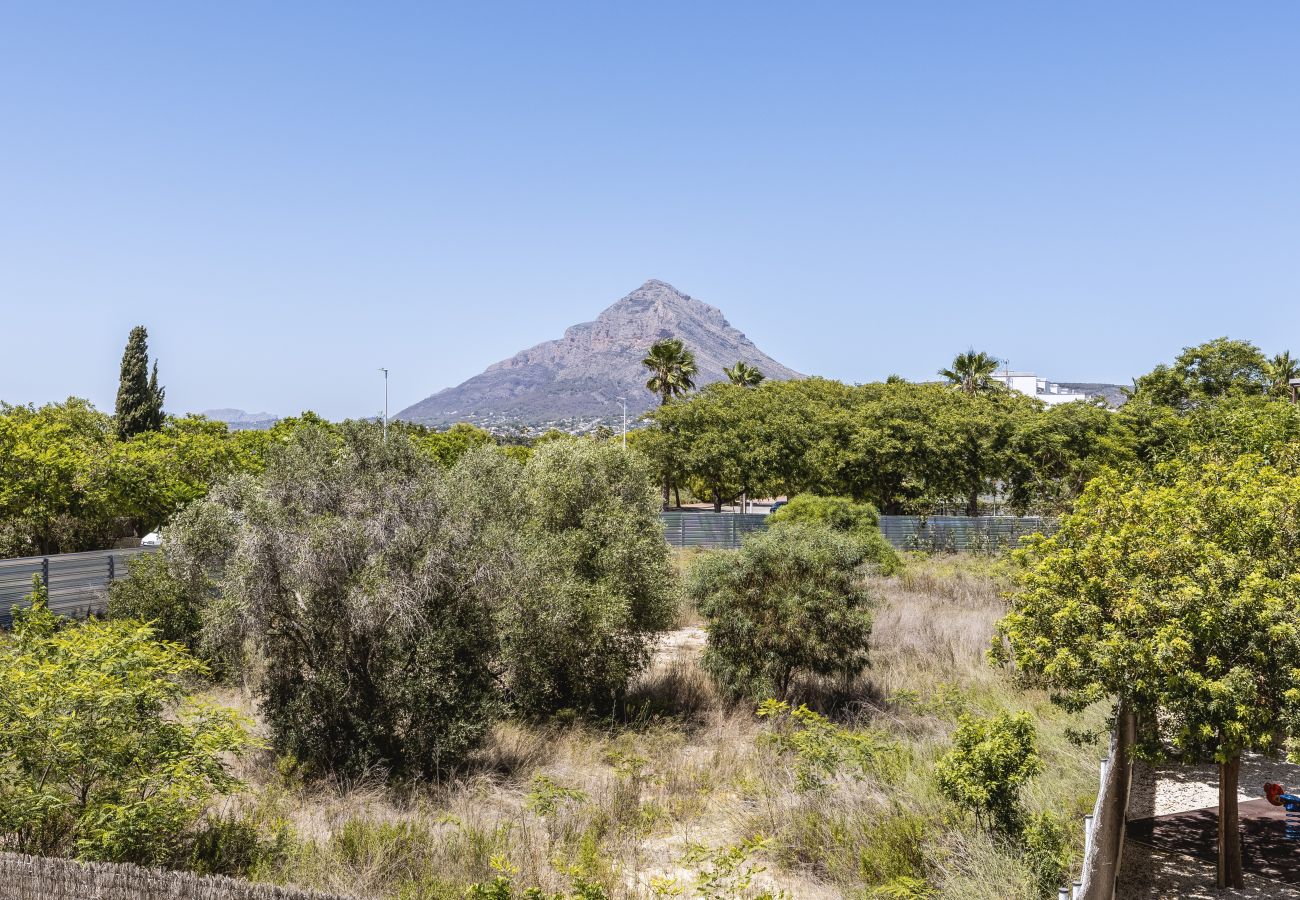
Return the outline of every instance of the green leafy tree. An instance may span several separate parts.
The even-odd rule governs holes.
[[[109,500],[112,481],[108,459],[113,440],[112,419],[96,411],[87,401],[71,398],[67,402],[39,407],[0,405],[0,540],[7,555],[41,554],[92,549],[106,545],[114,532],[114,510]]]
[[[972,349],[957,355],[949,368],[939,370],[938,374],[967,395],[989,393],[1004,389],[1003,385],[992,377],[1000,361],[984,352],[977,352]]]
[[[703,665],[732,696],[785,698],[796,674],[855,676],[867,663],[867,643],[871,628],[871,598],[860,576],[868,553],[863,543],[824,527],[804,524],[779,524],[747,536],[739,551],[709,554],[698,561],[690,573],[688,592],[696,599],[708,621],[709,636]]]
[[[90,621],[72,626],[47,611],[44,592],[38,584],[30,608],[16,613],[13,635],[0,640],[0,817],[0,846],[35,855],[72,855],[84,859],[166,864],[179,858],[209,800],[238,786],[222,759],[251,745],[246,722],[233,711],[190,700],[184,682],[204,673],[202,665],[176,644],[157,641],[151,627],[132,621]]]
[[[146,328],[137,325],[131,331],[122,357],[115,412],[116,431],[119,437],[125,439],[146,431],[157,430],[162,427],[164,390],[158,385],[156,361],[150,375]]]
[[[202,597],[172,572],[164,550],[140,555],[129,562],[129,577],[116,580],[109,587],[108,611],[110,618],[143,621],[153,629],[160,639],[185,644],[192,650],[201,625]]]
[[[722,369],[730,383],[742,387],[755,387],[765,379],[765,375],[758,368],[743,361],[738,361],[734,366]]]
[[[879,515],[873,506],[841,497],[825,497],[802,493],[771,514],[769,524],[797,522],[821,525],[850,536],[864,544],[868,550],[867,559],[878,566],[882,574],[895,574],[901,567],[901,562],[893,548],[880,532]]]
[[[1265,394],[1270,389],[1269,364],[1260,349],[1250,342],[1220,337],[1200,345],[1184,348],[1172,365],[1160,364],[1151,372],[1135,380],[1132,397],[1179,410],[1185,410],[1223,398]]]
[[[1090,403],[1072,402],[1049,407],[1040,413],[1018,417],[1006,440],[1004,461],[1001,467],[1011,507],[1020,513],[1033,512],[1054,515],[1067,511],[1089,481],[1107,467],[1120,468],[1136,461],[1135,440],[1127,420],[1102,407]]]
[[[953,748],[936,763],[935,774],[940,787],[951,800],[973,812],[984,826],[1008,835],[1019,834],[1023,820],[1020,792],[1029,779],[1042,770],[1042,762],[1037,750],[1036,732],[1032,718],[1026,711],[1015,714],[1003,711],[990,719],[961,714],[953,740]]]
[[[1212,449],[1158,465],[1152,472],[1094,479],[1055,536],[1038,536],[1022,554],[1024,583],[998,630],[1004,641],[995,655],[1012,660],[1020,672],[1049,686],[1064,706],[1076,710],[1103,699],[1118,700],[1122,714],[1135,713],[1142,725],[1135,753],[1156,759],[1166,753],[1185,758],[1213,757],[1221,768],[1219,885],[1241,885],[1236,789],[1241,753],[1250,750],[1275,750],[1278,733],[1293,730],[1300,693],[1300,484],[1292,452],[1280,448],[1272,465],[1266,456],[1223,454]]]

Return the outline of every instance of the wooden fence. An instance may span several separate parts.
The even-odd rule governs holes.
[[[5,900],[349,900],[341,896],[270,885],[262,885],[223,876],[197,876],[192,874],[125,864],[85,863],[59,858],[45,858],[0,852],[0,899]]]

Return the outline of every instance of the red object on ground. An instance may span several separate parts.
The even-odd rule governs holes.
[[[1266,783],[1264,786],[1264,792],[1266,797],[1271,804],[1276,806],[1280,806],[1284,803],[1280,798],[1285,791],[1283,787],[1279,784],[1273,783]]]

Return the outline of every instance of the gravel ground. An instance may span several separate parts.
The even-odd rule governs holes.
[[[1246,874],[1245,889],[1219,892],[1215,887],[1215,868],[1213,863],[1192,857],[1157,851],[1143,845],[1127,841],[1117,900],[1148,900],[1182,898],[1189,900],[1266,900],[1300,900],[1300,888]],[[1179,766],[1153,767],[1137,764],[1134,769],[1128,817],[1137,819],[1217,806],[1218,798],[1217,768],[1213,766]],[[1291,789],[1300,788],[1300,766],[1259,756],[1243,758],[1238,789],[1239,800],[1261,799],[1265,782],[1278,782]]]
[[[1219,891],[1215,886],[1216,876],[1214,864],[1194,857],[1162,853],[1140,844],[1126,841],[1123,868],[1115,900],[1300,900],[1300,888],[1246,874],[1244,889]]]
[[[1170,766],[1154,767],[1135,764],[1131,790],[1128,819],[1139,819],[1216,806],[1218,799],[1218,780],[1216,766]],[[1300,766],[1255,755],[1243,757],[1238,787],[1239,800],[1262,799],[1265,782],[1278,782],[1291,789],[1300,789]]]

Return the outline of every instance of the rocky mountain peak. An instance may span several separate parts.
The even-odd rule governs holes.
[[[651,343],[666,337],[680,338],[695,355],[699,371],[696,381],[700,385],[725,378],[721,368],[742,360],[761,369],[769,378],[792,379],[800,375],[763,353],[744,334],[732,326],[719,309],[683,293],[667,282],[651,279],[601,312],[595,320],[568,327],[562,338],[537,345],[488,367],[483,373],[454,388],[444,390],[399,413],[398,418],[435,425],[458,421],[533,424],[612,418],[618,396],[628,396],[630,412],[640,413],[655,401],[644,388],[645,374],[640,363]]]

